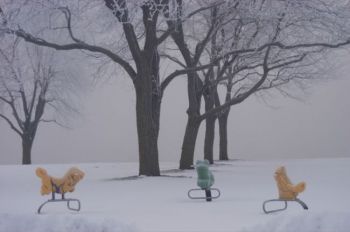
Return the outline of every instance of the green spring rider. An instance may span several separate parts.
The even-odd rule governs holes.
[[[191,199],[206,199],[206,201],[210,201],[213,199],[219,198],[220,197],[220,193],[219,189],[215,188],[211,188],[215,181],[213,173],[209,170],[209,161],[207,160],[198,160],[196,163],[195,167],[197,174],[198,178],[197,180],[197,184],[199,188],[190,189],[188,192],[188,197]],[[200,196],[200,195],[196,193],[200,191],[204,191],[205,192],[205,196]],[[212,192],[215,192],[214,196],[212,196]]]

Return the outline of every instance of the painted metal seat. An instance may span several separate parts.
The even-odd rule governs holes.
[[[279,197],[278,199],[274,199],[268,200],[263,202],[263,210],[266,214],[281,211],[286,210],[288,205],[288,202],[295,202],[300,204],[303,208],[303,209],[308,210],[308,207],[304,202],[297,198],[298,194],[304,191],[306,186],[305,182],[301,182],[295,185],[291,182],[286,173],[285,166],[284,168],[283,166],[276,169],[274,177],[275,178],[279,193]],[[284,206],[281,208],[268,210],[267,208],[267,204],[273,202],[284,202]]]
[[[36,170],[36,174],[41,180],[41,191],[40,191],[42,195],[47,195],[51,193],[51,198],[40,205],[37,211],[39,215],[42,209],[46,204],[50,203],[61,202],[65,202],[67,205],[67,209],[75,211],[80,211],[81,205],[78,199],[69,198],[65,198],[65,194],[69,192],[73,192],[77,183],[84,177],[85,173],[75,167],[70,168],[62,178],[58,178],[50,176],[45,169],[39,167]],[[56,199],[55,194],[60,194],[62,199]]]
[[[201,188],[190,189],[188,192],[188,197],[191,199],[206,199],[206,201],[210,201],[213,199],[219,198],[220,194],[220,193],[219,189],[215,188],[211,188],[215,181],[213,173],[209,170],[209,161],[207,160],[198,160],[195,166],[198,178],[197,181],[197,185]],[[193,194],[199,191],[204,191],[205,193],[205,197]],[[212,195],[212,191],[214,191],[216,195],[212,196]]]

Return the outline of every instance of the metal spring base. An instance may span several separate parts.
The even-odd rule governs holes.
[[[216,188],[212,188],[206,189],[196,188],[194,189],[190,189],[188,192],[188,197],[191,199],[204,199],[208,201],[211,201],[212,199],[216,199],[220,197],[220,190]],[[206,195],[205,197],[199,197],[191,195],[191,193],[198,191],[205,191]],[[213,196],[211,194],[213,190],[216,194]]]
[[[44,208],[42,207],[48,203],[59,202],[67,202],[67,207],[69,210],[76,211],[80,211],[81,205],[79,200],[77,199],[52,199],[48,200],[42,204],[40,206],[37,211],[39,215],[41,213],[41,209]],[[77,202],[77,206],[76,208],[72,207],[71,207],[70,203],[73,202]]]
[[[300,204],[303,208],[304,210],[308,210],[308,206],[302,201],[299,199],[297,198],[293,200],[274,199],[268,200],[263,203],[263,211],[267,214],[271,213],[276,212],[282,211],[287,209],[288,203],[286,202],[296,202]],[[284,202],[284,207],[279,209],[271,210],[266,210],[266,204],[272,202]]]

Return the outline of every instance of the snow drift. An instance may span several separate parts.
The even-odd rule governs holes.
[[[0,166],[0,232],[22,232],[27,231],[44,232],[147,232],[248,232],[350,232],[350,202],[349,198],[350,186],[348,179],[350,175],[350,158],[339,158],[335,159],[314,159],[258,161],[235,161],[219,162],[209,167],[215,177],[214,187],[221,190],[221,197],[210,202],[188,199],[187,190],[196,187],[196,170],[178,171],[176,163],[162,163],[162,177],[135,177],[138,167],[137,163],[102,163],[59,165],[40,165],[54,176],[60,176],[71,166],[77,166],[87,174],[81,182],[73,193],[67,194],[67,198],[80,199],[82,208],[79,213],[69,211],[64,203],[49,204],[42,209],[43,215],[36,214],[37,209],[49,196],[40,196],[40,180],[35,174],[36,165],[14,165]],[[310,208],[306,210],[296,203],[290,203],[286,211],[265,215],[262,209],[262,203],[266,200],[278,197],[277,187],[273,177],[275,168],[284,165],[292,182],[306,181],[307,187],[299,196]]]

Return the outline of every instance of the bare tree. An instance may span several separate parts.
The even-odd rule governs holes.
[[[224,5],[225,9],[234,9],[233,24],[244,22],[237,44],[223,47],[222,52],[217,59],[223,59],[225,63],[235,60],[244,61],[243,55],[248,55],[256,59],[260,57],[260,61],[253,65],[248,64],[253,62],[248,59],[246,63],[234,72],[244,77],[245,83],[238,81],[239,88],[234,95],[227,95],[226,103],[208,106],[205,113],[200,113],[200,93],[205,92],[210,100],[215,93],[217,84],[223,80],[220,76],[208,86],[207,84],[203,86],[194,73],[189,74],[188,85],[189,102],[188,121],[184,138],[180,163],[180,169],[192,168],[196,137],[201,121],[223,112],[233,105],[241,103],[250,96],[258,91],[265,89],[273,76],[281,69],[308,60],[309,54],[317,53],[322,54],[328,50],[338,48],[349,44],[349,34],[345,27],[341,27],[349,18],[345,10],[340,6],[332,7],[326,3],[318,4],[312,1],[229,1],[228,5]],[[203,46],[208,46],[209,38],[217,34],[212,30],[214,21],[210,21],[204,33],[204,39],[198,43],[194,52],[190,52],[190,46],[186,44],[185,34],[182,27],[178,26],[179,30],[173,33],[172,37],[177,45],[185,61],[187,67],[194,67],[203,56],[198,52],[204,50]],[[213,135],[213,128],[207,133]],[[247,26],[245,22],[251,22],[251,26]],[[252,73],[246,73],[248,69],[252,69]],[[205,155],[210,159],[211,153]],[[212,146],[212,140],[207,146]],[[336,35],[333,30],[339,31]],[[228,14],[230,18],[233,14]]]
[[[103,55],[107,57],[114,63],[120,66],[130,78],[134,85],[136,96],[136,111],[139,153],[139,175],[160,176],[158,156],[158,142],[160,109],[163,92],[172,80],[177,76],[187,73],[194,69],[176,70],[161,81],[159,77],[159,45],[165,41],[176,28],[177,21],[183,21],[202,10],[197,9],[193,12],[186,14],[186,16],[177,14],[179,8],[183,8],[183,4],[173,0],[133,1],[121,0],[104,0],[104,5],[97,1],[88,2],[82,7],[79,2],[63,1],[59,4],[73,5],[72,9],[78,4],[78,10],[72,13],[71,8],[54,3],[48,2],[48,7],[40,1],[32,3],[26,2],[30,10],[42,12],[49,12],[46,21],[55,15],[58,25],[47,25],[47,27],[63,31],[69,39],[53,42],[36,36],[34,31],[29,33],[11,20],[13,14],[7,13],[5,6],[0,6],[6,17],[6,24],[1,31],[23,38],[26,41],[41,46],[49,47],[58,50],[81,50]],[[115,32],[119,33],[126,42],[127,49],[115,49],[115,43],[119,41],[106,41],[107,45],[96,45],[92,37],[96,36],[90,31],[98,32],[100,28],[88,30],[84,39],[77,36],[84,33],[81,27],[74,25],[79,23],[79,20],[73,21],[73,15],[78,15],[82,8],[93,16],[98,12],[103,12],[104,16],[110,18],[109,22],[111,26],[118,28]],[[166,21],[175,21],[172,27],[167,28],[163,25]],[[96,17],[90,24],[96,23],[100,17]],[[112,34],[110,27],[108,33]]]
[[[164,90],[175,77],[182,74],[188,74],[188,94],[189,98],[188,119],[182,149],[180,168],[190,168],[193,163],[193,157],[199,126],[202,121],[217,114],[232,105],[240,103],[257,91],[265,82],[269,73],[275,72],[280,65],[274,58],[281,50],[290,52],[283,61],[288,64],[304,59],[306,52],[323,47],[328,49],[341,47],[350,43],[346,28],[348,16],[340,4],[330,8],[325,2],[300,0],[296,1],[268,1],[262,0],[243,1],[239,0],[217,1],[148,0],[142,1],[111,0],[82,2],[78,1],[22,1],[14,3],[10,1],[0,5],[2,22],[0,28],[0,34],[13,34],[31,43],[60,50],[80,50],[106,57],[123,69],[133,83],[136,96],[136,112],[139,149],[139,175],[159,175],[158,146],[160,107]],[[220,77],[212,84],[204,83],[197,71],[211,67],[220,60],[224,60],[223,65],[227,66],[236,59],[236,56],[245,54],[260,56],[260,64],[256,69],[258,75],[248,78],[250,85],[245,85],[229,100],[219,106],[207,108],[205,113],[200,113],[201,99],[205,90],[216,89],[215,85],[221,81]],[[239,21],[253,21],[259,27],[258,34],[250,46],[224,47],[215,59],[210,60],[210,56],[203,55],[213,37],[221,27]],[[185,64],[184,69],[175,71],[161,81],[159,73],[159,54],[160,46],[170,35],[179,49]],[[45,28],[61,31],[64,39],[58,38],[50,39],[44,36],[38,36],[40,30],[33,28],[35,23],[46,23]],[[186,20],[204,12],[211,12],[210,21],[207,27],[200,21]],[[202,35],[198,42],[193,42],[186,32],[188,26],[198,29],[204,29],[198,33]],[[249,39],[254,32],[254,27],[242,27],[243,32],[240,36],[240,42]],[[29,14],[33,15],[25,22],[18,22],[14,19]],[[120,35],[127,48],[117,49]],[[225,9],[218,14],[214,13],[218,8]],[[103,28],[108,29],[108,33],[101,33]],[[94,17],[89,21],[90,16]]]
[[[304,49],[302,52],[297,50],[278,51],[270,61],[279,64],[279,68],[270,73],[264,84],[258,89],[254,95],[263,96],[264,92],[275,90],[285,96],[295,98],[298,91],[304,89],[307,83],[314,83],[315,80],[321,80],[324,75],[323,70],[331,67],[323,62],[323,69],[317,64],[321,63],[329,52],[329,50],[315,46],[313,49],[311,43],[309,49]],[[294,36],[291,27],[300,32],[294,34],[304,36],[305,42],[309,40],[307,31],[315,34],[319,33],[320,37],[309,41],[316,41],[324,39],[330,39],[329,34],[333,34],[335,28],[341,35],[338,40],[347,35],[346,28],[339,28],[342,23],[338,20],[349,20],[348,16],[343,15],[347,11],[339,11],[339,6],[328,5],[325,1],[318,5],[311,1],[305,2],[299,1],[294,3],[285,1],[280,9],[275,21],[279,31],[278,40],[283,41],[293,40]],[[220,83],[224,85],[226,92],[222,101],[227,102],[242,91],[243,86],[249,86],[249,82],[256,73],[254,69],[250,72],[237,72],[241,67],[256,64],[256,57],[252,58],[246,57],[244,59],[238,58],[227,71],[225,80]],[[220,138],[219,151],[219,160],[228,160],[227,141],[227,125],[230,108],[227,108],[218,113],[219,131]],[[247,27],[243,22],[257,23],[261,22],[240,18],[242,19],[231,25],[238,34],[232,37],[235,49],[239,49],[241,39],[245,37],[241,26]],[[295,63],[282,63],[292,56],[297,57],[302,53],[308,56]],[[257,30],[255,36],[248,37],[246,47],[249,47],[259,34]],[[216,91],[216,106],[220,106],[220,100]],[[260,1],[260,8],[264,9],[264,1]],[[298,17],[293,13],[298,10]],[[290,89],[291,85],[298,88]],[[230,29],[227,26],[224,32]],[[308,12],[306,16],[304,11]],[[323,26],[316,26],[319,24]]]
[[[63,125],[60,119],[60,115],[69,112],[78,112],[73,105],[74,99],[70,98],[78,91],[78,86],[71,87],[68,85],[74,84],[61,73],[56,70],[55,58],[52,53],[46,52],[39,48],[27,45],[26,47],[17,39],[8,43],[2,41],[0,51],[0,118],[8,124],[14,132],[18,134],[22,141],[22,164],[32,164],[32,157],[31,153],[33,145],[40,123],[45,122],[49,122]]]

